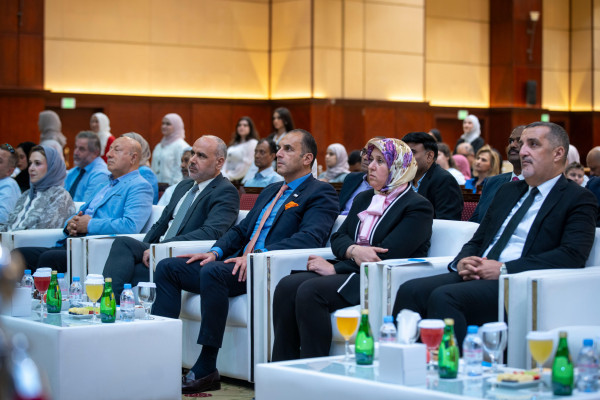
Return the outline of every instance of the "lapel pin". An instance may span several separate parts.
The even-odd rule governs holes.
[[[294,193],[293,197],[296,197],[294,198],[298,197],[298,194],[297,193]]]

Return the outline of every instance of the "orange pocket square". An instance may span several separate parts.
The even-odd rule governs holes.
[[[299,206],[298,205],[298,204],[292,201],[286,204],[285,205],[285,210],[288,210],[290,208]]]

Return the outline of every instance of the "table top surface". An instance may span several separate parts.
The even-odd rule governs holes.
[[[457,379],[440,379],[437,374],[429,373],[425,385],[412,386],[411,388],[425,392],[430,390],[463,397],[482,398],[487,398],[491,396],[496,398],[519,399],[530,399],[533,393],[537,388],[539,381],[535,381],[524,384],[509,384],[496,381],[496,375],[484,369],[484,374],[479,377],[471,377],[461,373]],[[355,380],[365,380],[370,384],[393,385],[403,386],[398,384],[384,382],[379,379],[379,364],[377,360],[370,366],[361,366],[356,364],[352,357],[349,363],[344,362],[343,356],[326,357],[260,364],[258,368],[281,369],[286,369],[293,374],[327,374],[330,378],[344,380],[350,379]],[[567,398],[578,398],[585,399],[600,398],[600,393],[579,393],[574,390],[574,396]],[[547,398],[566,398],[557,396],[548,396]],[[514,369],[504,369],[509,372]]]
[[[99,323],[92,323],[91,315],[83,317],[71,315],[64,311],[57,313],[48,313],[41,319],[39,311],[32,311],[31,315],[27,317],[14,317],[6,315],[0,315],[0,318],[8,320],[17,320],[25,323],[42,324],[49,328],[64,329],[70,329],[80,327],[86,327],[86,328],[99,326],[104,327],[127,325],[150,324],[163,323],[167,322],[176,323],[181,320],[157,316],[153,316],[151,320],[136,319],[130,322],[125,322],[117,319],[114,323],[101,323],[99,315],[97,317]]]

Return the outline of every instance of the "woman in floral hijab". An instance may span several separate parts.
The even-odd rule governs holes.
[[[425,257],[429,249],[433,218],[433,208],[429,201],[412,190],[409,183],[415,176],[417,166],[410,148],[403,142],[397,139],[372,139],[367,146],[367,152],[370,162],[367,174],[368,183],[374,188],[357,195],[347,217],[337,232],[332,235],[331,248],[336,260],[326,260],[317,256],[310,256],[306,268],[306,272],[295,273],[281,280],[275,290],[273,312],[275,338],[273,352],[273,361],[329,355],[332,333],[330,313],[342,308],[358,305],[360,301],[360,285],[359,272],[361,263],[400,258]]]

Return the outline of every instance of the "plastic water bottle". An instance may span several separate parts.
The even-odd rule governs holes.
[[[467,335],[464,340],[463,345],[463,357],[465,362],[466,372],[468,376],[478,376],[482,375],[483,347],[482,341],[478,334],[478,326],[472,325],[468,326]]]
[[[24,275],[22,278],[21,283],[21,287],[28,287],[33,295],[34,284],[34,280],[31,274],[31,270],[28,269],[24,271]]]
[[[64,274],[65,273],[58,273],[57,275],[59,287],[61,292],[62,300],[63,302],[69,298],[69,288],[68,284],[65,279]]]
[[[69,290],[69,299],[71,307],[78,307],[81,305],[83,293],[83,289],[80,281],[80,277],[75,276]]]
[[[133,292],[131,288],[131,283],[126,283],[120,297],[120,314],[123,321],[134,321],[135,305],[135,300]]]
[[[598,391],[598,373],[599,363],[595,353],[592,339],[584,339],[582,347],[578,356],[576,365],[577,377],[577,387],[580,392],[594,392]]]
[[[397,331],[395,326],[393,322],[393,316],[385,316],[383,320],[384,321],[381,327],[380,331],[379,342],[386,342],[395,343],[397,339]]]

